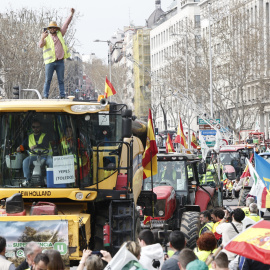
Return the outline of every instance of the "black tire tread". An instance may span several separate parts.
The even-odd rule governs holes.
[[[192,249],[196,247],[196,242],[198,238],[199,232],[200,227],[199,214],[198,212],[184,212],[182,216],[180,231],[181,231],[184,233],[186,240],[186,247],[187,247]]]

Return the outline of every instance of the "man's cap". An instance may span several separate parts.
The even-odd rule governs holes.
[[[186,268],[186,270],[208,270],[208,267],[205,262],[201,261],[197,259],[189,263],[188,264]]]
[[[49,26],[47,28],[55,27],[56,28],[59,30],[60,30],[60,28],[55,21],[51,21],[49,24]]]

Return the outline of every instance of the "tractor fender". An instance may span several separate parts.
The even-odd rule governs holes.
[[[198,187],[198,188],[196,192],[195,199],[195,204],[200,206],[200,211],[205,211],[207,208],[208,204],[210,200],[214,195],[215,189],[208,186],[204,186],[204,189],[208,191],[209,193],[209,194],[202,189],[203,188]],[[209,195],[210,193],[211,197]]]

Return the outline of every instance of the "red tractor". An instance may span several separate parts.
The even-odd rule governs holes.
[[[168,154],[164,153],[160,153],[157,155],[158,161],[158,174],[153,176],[153,184],[150,177],[144,180],[143,189],[146,190],[153,190],[157,197],[157,200],[154,207],[154,213],[148,213],[149,217],[145,217],[141,224],[142,229],[150,228],[151,229],[158,229],[159,231],[170,230],[180,230],[185,234],[187,242],[187,247],[192,248],[196,247],[196,241],[198,237],[200,227],[199,214],[202,211],[221,205],[223,203],[218,204],[218,196],[216,188],[199,184],[199,176],[198,169],[200,166],[201,161],[195,154],[188,154],[172,153]],[[199,169],[202,174],[203,170]]]

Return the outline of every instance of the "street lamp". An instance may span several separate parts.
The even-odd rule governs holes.
[[[93,41],[96,42],[106,42],[108,45],[108,61],[109,69],[109,73],[110,83],[111,81],[111,62],[112,58],[111,60],[110,45],[113,43],[109,40],[101,40],[97,39]]]
[[[210,102],[211,114],[211,118],[213,118],[213,95],[212,78],[212,57],[211,40],[211,8],[211,2],[208,3],[209,20],[209,61],[210,77]]]
[[[186,18],[186,30],[184,36],[185,34],[185,44],[186,64],[186,94],[188,100],[189,94],[189,88],[188,75],[189,77],[188,68],[188,35],[187,16]],[[190,122],[189,111],[189,107],[187,111],[188,130],[188,148],[190,148]],[[171,35],[179,36],[183,36],[183,34],[178,34],[174,33]]]

